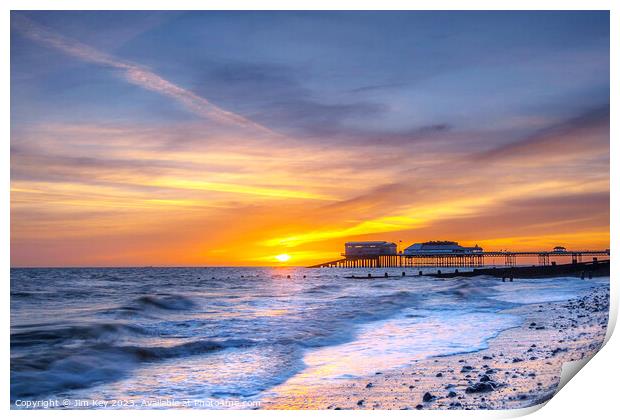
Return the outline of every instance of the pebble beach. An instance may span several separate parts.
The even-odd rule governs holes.
[[[521,326],[503,331],[490,341],[487,349],[475,352],[413,361],[409,367],[382,372],[360,379],[342,381],[336,386],[332,383],[325,386],[309,386],[294,378],[276,389],[276,395],[263,401],[262,408],[273,409],[470,409],[515,409],[538,405],[550,399],[557,390],[563,363],[582,359],[596,353],[603,344],[608,320],[609,288],[595,287],[583,297],[559,302],[527,305],[505,311],[520,316],[525,320]]]

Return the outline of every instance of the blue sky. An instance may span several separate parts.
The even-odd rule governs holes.
[[[257,13],[227,12],[145,13],[31,12],[23,14],[52,30],[123,59],[136,62],[226,108],[254,118],[278,129],[305,132],[354,128],[394,131],[441,124],[464,127],[531,115],[561,118],[608,102],[609,34],[607,12],[425,12]],[[13,87],[21,92],[14,100],[14,121],[29,120],[32,103],[52,111],[47,117],[62,118],[68,113],[87,119],[102,115],[113,119],[180,120],[193,117],[157,95],[126,84],[110,70],[66,56],[13,33]]]

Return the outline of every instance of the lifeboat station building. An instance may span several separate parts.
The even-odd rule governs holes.
[[[380,241],[364,241],[362,242],[345,242],[345,252],[343,255],[346,257],[367,257],[387,255],[397,255],[397,246],[394,242]]]

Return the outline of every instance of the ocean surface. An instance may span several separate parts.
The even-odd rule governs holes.
[[[608,285],[609,278],[586,280],[567,278],[519,280],[504,283],[492,278],[436,279],[424,276],[399,277],[402,269],[387,269],[394,277],[362,280],[345,278],[350,275],[383,274],[385,269],[222,268],[84,268],[76,269],[11,269],[11,401],[53,398],[120,400],[196,399],[258,401],[272,388],[298,375],[308,382],[322,382],[369,375],[426,358],[482,350],[497,333],[522,324],[518,316],[500,313],[503,309],[531,303],[558,301],[581,296],[597,285]]]

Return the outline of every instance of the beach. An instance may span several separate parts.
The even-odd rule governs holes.
[[[403,278],[398,270],[366,270],[283,268],[97,268],[89,269],[19,269],[11,271],[11,402],[14,408],[40,408],[39,401],[71,401],[65,408],[97,408],[101,405],[79,406],[74,402],[96,401],[114,408],[187,408],[222,408],[377,409],[520,408],[536,404],[552,396],[559,379],[562,362],[589,356],[599,349],[606,331],[609,293],[609,277],[586,279],[567,277],[506,281],[488,276],[441,279],[411,273]],[[373,279],[351,278],[371,272]]]
[[[469,353],[416,361],[405,368],[386,371],[362,378],[324,386],[309,386],[297,377],[276,388],[272,399],[263,401],[262,408],[274,409],[512,409],[529,407],[549,400],[555,393],[559,383],[562,363],[592,356],[602,347],[607,327],[609,303],[609,290],[605,287],[597,287],[581,298],[552,303],[527,305],[503,311],[523,317],[522,325],[504,331],[489,341],[487,349]]]

